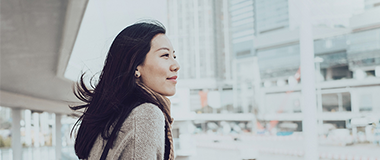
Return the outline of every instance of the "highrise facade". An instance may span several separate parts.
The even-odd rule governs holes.
[[[225,95],[224,88],[232,88],[227,81],[231,81],[231,65],[229,37],[229,30],[227,0],[169,0],[167,1],[168,7],[168,30],[167,34],[171,40],[175,49],[178,61],[181,66],[179,73],[179,81],[177,85],[177,93],[171,99],[172,116],[177,120],[173,127],[173,136],[178,156],[187,156],[195,154],[195,146],[190,145],[191,135],[195,131],[190,129],[193,125],[194,115],[194,111],[201,113],[216,113],[218,108],[223,108],[222,106],[230,103],[227,101],[220,102]]]
[[[256,0],[254,1],[255,11],[255,17],[256,21],[255,25],[256,35],[264,34],[267,33],[286,28],[289,28],[289,5],[288,0]]]
[[[255,65],[255,51],[253,47],[254,31],[254,26],[255,22],[254,15],[254,0],[231,0],[228,5],[230,16],[230,32],[231,36],[230,41],[232,47],[233,59],[233,93],[233,113],[250,113],[255,105],[255,100],[251,98],[254,97],[254,85],[255,73],[253,69]]]
[[[254,36],[254,9],[253,0],[231,0],[230,2],[229,0],[230,21],[230,25],[231,39],[233,51],[235,57],[248,57],[254,55],[253,45],[252,47]]]
[[[190,89],[191,105],[190,104],[192,110],[198,110],[201,108],[201,104],[199,92],[203,90],[214,91],[218,92],[223,90],[223,88],[231,88],[227,81],[231,81],[231,64],[232,62],[230,57],[231,51],[229,41],[229,30],[227,1],[209,0],[197,0],[193,1],[181,0],[168,0],[168,34],[175,48],[177,56],[177,59],[181,66],[179,77],[181,80],[178,84],[179,88],[184,87]]]
[[[175,47],[181,67],[180,78],[185,79],[226,79],[225,67],[224,54],[229,51],[224,50],[225,46],[223,31],[224,29],[223,16],[223,5],[222,1],[208,0],[184,1],[186,0],[168,0],[168,33]]]

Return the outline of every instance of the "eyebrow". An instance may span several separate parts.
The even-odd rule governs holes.
[[[166,47],[162,47],[158,49],[157,48],[156,52],[160,50],[166,50],[170,51],[170,49]],[[175,50],[173,50],[173,53],[175,53]]]

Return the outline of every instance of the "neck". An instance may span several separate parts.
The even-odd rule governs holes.
[[[166,97],[156,92],[147,86],[138,79],[136,82],[137,85],[144,91],[146,95],[156,102],[156,103],[158,106],[163,112],[166,118],[172,123],[172,120],[170,112],[170,108],[171,104],[170,100]]]

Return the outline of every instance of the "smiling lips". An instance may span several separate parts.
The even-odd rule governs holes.
[[[177,82],[176,78],[177,80],[177,76],[173,76],[166,79],[172,81],[174,82]]]

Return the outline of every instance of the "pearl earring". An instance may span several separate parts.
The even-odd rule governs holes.
[[[136,71],[135,75],[137,79],[138,78],[140,77],[140,72]]]

